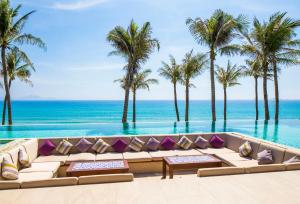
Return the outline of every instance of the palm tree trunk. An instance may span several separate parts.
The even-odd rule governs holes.
[[[265,119],[265,121],[268,121],[270,118],[269,114],[268,99],[267,85],[268,73],[268,63],[266,59],[264,59],[263,66],[263,87],[264,103]]]
[[[224,94],[224,121],[228,120],[227,119],[227,92],[226,87],[223,88]]]
[[[186,100],[185,115],[185,121],[188,122],[189,120],[189,84],[187,81],[186,86],[186,92],[185,90],[186,94]]]
[[[7,96],[5,95],[3,103],[3,107],[2,120],[2,125],[5,125],[6,113],[7,100]],[[11,88],[11,84],[12,80],[9,80],[9,90]]]
[[[213,122],[216,121],[216,117],[215,102],[215,84],[214,69],[214,65],[215,55],[214,50],[215,49],[211,48],[210,53],[210,70],[211,86],[211,106],[212,116],[212,120]]]
[[[258,79],[259,78],[255,77],[255,101],[256,115],[256,119],[257,121],[259,116],[258,105]]]
[[[8,73],[6,65],[6,55],[5,50],[6,52],[6,47],[2,46],[1,51],[2,64],[3,68],[3,72],[4,84],[6,97],[7,101],[8,111],[8,125],[12,125],[12,113],[11,102],[9,86],[8,79]]]
[[[125,89],[125,96],[123,110],[122,123],[127,123],[127,119],[128,105],[129,99],[130,89],[131,88],[127,87]]]
[[[173,84],[174,94],[174,102],[176,114],[177,121],[180,121],[178,108],[177,99],[177,92],[176,83]]]
[[[275,121],[277,122],[279,118],[279,95],[278,78],[278,73],[276,59],[275,61],[274,56],[272,61],[273,63],[273,68],[274,80],[275,96]]]
[[[132,122],[134,122],[135,124],[136,120],[136,91],[134,87],[133,94],[133,118]]]

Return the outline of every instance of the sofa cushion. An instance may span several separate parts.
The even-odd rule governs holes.
[[[34,138],[34,139],[27,140],[27,141],[22,144],[22,145],[25,149],[28,155],[29,155],[30,161],[31,162],[32,162],[37,158],[38,154],[38,139]]]
[[[239,152],[240,156],[247,157],[251,154],[252,150],[252,148],[249,141],[246,141],[246,142],[242,144],[239,148]]]
[[[274,162],[272,154],[272,150],[267,149],[265,150],[264,150],[258,153],[257,156],[258,164],[270,164]]]
[[[240,145],[241,147],[242,141],[242,137],[237,135],[229,134],[227,134],[223,136],[226,141],[226,147],[236,152],[240,151],[239,150]]]
[[[262,152],[263,150],[267,150],[267,149],[272,151],[272,155],[274,162],[272,163],[282,163],[283,161],[284,156],[285,152],[285,149],[279,147],[271,144],[261,143],[260,147],[259,148],[258,152]]]
[[[195,149],[182,150],[180,149],[174,149],[176,150],[172,150],[172,151],[175,157],[176,156],[182,156],[197,155],[203,155],[203,154]]]
[[[242,140],[242,144],[243,144],[248,141],[250,143],[252,150],[249,156],[250,157],[254,159],[257,159],[257,155],[261,142],[257,140],[250,138],[245,138]]]
[[[35,158],[34,163],[47,162],[60,162],[62,166],[64,164],[65,164],[66,161],[68,157],[68,155],[51,155],[49,156],[39,156],[36,160]]]
[[[187,150],[188,149],[190,148],[193,143],[192,141],[185,136],[182,136],[178,142],[177,141],[177,145],[183,149]]]
[[[23,168],[30,167],[31,165],[31,160],[28,154],[27,153],[26,149],[24,147],[20,147],[18,155],[18,159],[20,163]]]
[[[76,143],[75,147],[81,152],[86,152],[90,149],[89,148],[94,144],[92,143],[86,139],[85,138],[82,138]]]
[[[283,162],[284,161],[286,161],[296,156],[299,156],[300,158],[300,151],[299,151],[292,149],[286,149],[284,156]]]
[[[174,151],[168,150],[160,150],[156,151],[150,152],[149,153],[154,161],[158,161],[162,160],[163,157],[170,156],[175,156],[176,153]]]
[[[103,140],[99,138],[96,143],[92,146],[92,149],[96,152],[101,154],[106,152],[107,150],[110,146],[110,145]]]
[[[111,145],[115,152],[121,153],[124,152],[127,147],[127,145],[128,145],[126,141],[120,138],[116,139],[114,143]]]
[[[66,164],[70,164],[71,162],[84,161],[95,161],[95,156],[96,158],[95,154],[91,153],[78,153],[76,154],[70,154],[67,159],[66,162]]]
[[[80,176],[78,180],[78,184],[90,184],[107,183],[120,182],[124,182],[133,181],[133,174],[131,173],[126,173],[122,174],[108,174],[100,175],[84,176]]]
[[[55,178],[47,179],[32,181],[25,181],[21,183],[21,188],[32,188],[47,187],[64,186],[76,185],[78,182],[78,178],[76,177],[64,177],[60,178]]]
[[[51,172],[55,175],[57,172],[60,166],[60,162],[44,162],[42,163],[32,163],[31,167],[29,168],[25,168],[19,171],[20,173],[33,172]]]
[[[129,161],[127,162],[143,162],[152,161],[152,159],[151,155],[147,152],[141,151],[143,152],[124,152],[123,154],[123,158],[127,160]]]
[[[288,160],[287,160],[282,163],[287,164],[295,163],[299,162],[300,164],[300,156],[297,155],[293,157]]]
[[[234,160],[230,162],[231,164],[237,167],[249,167],[258,166],[258,161],[253,159],[251,160]]]
[[[114,160],[123,159],[123,155],[122,153],[112,152],[108,152],[104,154],[97,154],[96,157],[96,161],[103,160]]]
[[[214,176],[229,175],[243,174],[245,172],[244,168],[236,167],[219,167],[215,168],[206,168],[198,169],[197,176],[198,174],[198,177]]]
[[[133,138],[128,146],[131,150],[138,152],[141,151],[142,147],[144,146],[145,142],[144,142],[138,138],[137,137],[133,137]]]
[[[55,150],[61,154],[66,155],[67,155],[73,146],[71,143],[64,139],[58,144],[58,145]]]
[[[147,147],[147,150],[154,151],[155,151],[159,148],[160,144],[160,142],[156,139],[152,137],[150,137],[145,146]]]
[[[251,158],[243,157],[240,156],[239,153],[235,153],[235,152],[233,153],[216,153],[215,155],[221,158],[222,159],[227,161],[231,163],[233,161],[246,161],[251,160]]]
[[[215,148],[220,148],[224,147],[225,143],[225,142],[222,138],[217,135],[213,135],[209,141],[210,145]]]
[[[228,153],[236,153],[236,152],[225,147],[221,148],[214,148],[200,149],[196,149],[202,153],[207,154],[213,154]]]
[[[17,180],[19,176],[19,174],[17,166],[13,163],[11,159],[4,157],[1,165],[2,171],[1,173],[3,178],[10,180]]]
[[[206,149],[209,145],[209,144],[208,140],[207,140],[200,136],[198,136],[194,143],[195,145],[201,149]]]
[[[49,179],[53,177],[53,173],[51,172],[29,172],[25,173],[20,173],[19,176],[19,181],[24,182],[29,181],[33,181],[40,180]]]
[[[173,139],[167,136],[161,141],[161,146],[166,150],[170,150],[174,149],[174,147],[176,143]]]
[[[45,140],[44,140],[42,145],[39,148],[39,154],[43,156],[47,156],[51,155],[52,151],[54,150],[56,146],[55,145],[51,140],[47,139]]]

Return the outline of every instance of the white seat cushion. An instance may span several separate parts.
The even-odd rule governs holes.
[[[54,175],[57,172],[60,166],[60,162],[44,162],[42,163],[32,163],[31,167],[27,168],[25,168],[19,171],[20,173],[37,172],[52,172]]]
[[[66,164],[70,164],[71,162],[82,161],[95,161],[96,155],[92,153],[78,153],[74,154],[70,154],[66,161]]]
[[[177,150],[171,150],[175,153],[173,154],[177,156],[181,156],[196,155],[203,155],[203,154],[195,149],[191,149],[185,150],[175,149]]]
[[[232,161],[247,161],[252,160],[251,158],[247,157],[242,157],[238,154],[240,153],[222,153],[224,154],[216,153],[218,154],[214,154],[224,160],[231,162]]]
[[[152,159],[156,161],[158,160],[162,160],[163,157],[170,156],[176,156],[176,153],[174,151],[170,150],[157,150],[159,151],[149,152],[150,156],[151,154]]]
[[[52,155],[48,156],[40,156],[32,162],[35,162],[33,163],[46,162],[60,162],[62,165],[65,164],[66,161],[68,157],[68,155]]]
[[[128,160],[130,162],[141,162],[152,161],[152,159],[151,155],[147,152],[141,151],[143,152],[124,152],[123,155],[124,159]]]
[[[256,160],[249,160],[245,161],[246,160],[242,161],[231,161],[230,163],[237,167],[249,167],[258,166],[258,161]]]
[[[103,154],[97,154],[96,157],[96,161],[103,160],[112,160],[123,159],[123,154],[121,153],[111,152],[107,152]]]
[[[200,149],[196,149],[199,151],[205,154],[211,154],[226,153],[236,153],[236,152],[232,150],[225,147],[223,148],[214,148]]]

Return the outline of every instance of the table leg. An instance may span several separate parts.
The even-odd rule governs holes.
[[[172,179],[173,179],[173,175],[174,171],[173,166],[170,165],[169,168],[169,178]]]
[[[162,177],[163,179],[166,178],[166,163],[163,159],[162,165],[163,163],[162,171],[162,175],[163,173]]]

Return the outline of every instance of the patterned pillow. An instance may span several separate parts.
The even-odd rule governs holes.
[[[111,145],[112,147],[115,151],[115,152],[122,153],[124,152],[127,146],[126,140],[125,142],[123,139],[119,138]]]
[[[40,146],[39,150],[39,154],[43,156],[49,156],[54,149],[55,149],[55,144],[50,140],[46,139],[42,145]]]
[[[26,151],[24,147],[23,147],[19,149],[18,155],[19,161],[22,166],[23,167],[27,168],[31,166],[30,158]]]
[[[206,149],[208,147],[209,143],[207,140],[200,136],[198,136],[194,143],[195,143],[196,146],[202,149]]]
[[[224,140],[218,136],[217,135],[213,135],[210,140],[209,142],[213,148],[220,148],[224,147]]]
[[[156,151],[160,145],[160,142],[156,139],[152,137],[151,137],[146,144],[147,149],[152,151]]]
[[[81,140],[74,146],[81,152],[87,152],[87,151],[93,144],[91,142],[84,138],[79,139]]]
[[[98,139],[96,143],[92,146],[92,149],[98,153],[99,153],[101,154],[106,152],[106,150],[111,146],[103,140],[102,139]]]
[[[18,169],[16,166],[11,160],[4,158],[2,164],[2,177],[9,180],[17,180],[19,176]]]
[[[137,152],[141,151],[142,147],[144,146],[145,142],[144,142],[138,138],[136,137],[134,137],[130,143],[128,147],[133,150]]]
[[[73,146],[72,144],[64,139],[61,141],[60,142],[56,148],[56,151],[60,153],[60,154],[67,155]]]
[[[167,136],[168,137],[166,137],[162,140],[161,145],[164,149],[169,150],[173,150],[174,148],[174,146],[176,143],[173,139]]]
[[[267,149],[268,150],[264,150],[258,153],[257,156],[258,164],[269,164],[273,163],[273,160],[272,151]]]
[[[296,163],[300,162],[300,156],[296,156],[298,155],[294,156],[288,160],[283,162],[285,164]]]
[[[180,139],[177,143],[177,145],[186,150],[190,148],[193,143],[192,141],[185,136],[181,137]]]
[[[249,142],[247,141],[239,147],[239,152],[240,156],[244,157],[248,157],[251,153],[252,152],[252,148]]]

